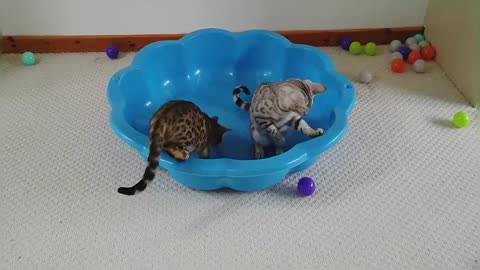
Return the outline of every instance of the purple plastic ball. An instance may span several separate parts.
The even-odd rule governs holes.
[[[108,47],[106,51],[107,56],[112,59],[116,59],[118,56],[119,52],[118,48],[114,45],[112,45]]]
[[[401,46],[398,50],[402,55],[404,60],[408,59],[409,53],[410,55],[411,50],[408,46],[404,45],[405,46]]]
[[[343,37],[341,41],[341,45],[342,49],[348,51],[350,46],[350,45],[353,41],[352,39],[348,37]]]
[[[312,195],[315,191],[316,186],[314,180],[310,177],[302,177],[299,181],[297,185],[297,189],[300,194],[304,196],[308,196]]]

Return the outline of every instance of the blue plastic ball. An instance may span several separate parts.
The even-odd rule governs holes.
[[[350,44],[354,41],[352,39],[348,37],[343,37],[345,38],[342,38],[341,42],[341,46],[343,50],[349,51]]]
[[[312,195],[315,191],[316,186],[314,180],[310,177],[302,177],[299,181],[297,185],[297,189],[300,194],[304,196],[308,196]]]
[[[398,50],[402,55],[404,60],[408,59],[408,55],[410,54],[411,50],[409,47],[404,45],[405,46],[401,46]]]
[[[117,47],[114,45],[112,45],[107,48],[106,53],[109,58],[114,59],[118,58],[119,51]]]

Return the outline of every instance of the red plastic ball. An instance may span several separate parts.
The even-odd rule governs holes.
[[[421,49],[421,54],[424,60],[430,60],[434,59],[436,55],[436,51],[435,47],[431,46],[426,46]]]
[[[418,51],[413,51],[409,54],[408,59],[408,63],[410,64],[414,64],[416,60],[422,59],[422,56],[420,52]]]
[[[391,63],[391,70],[396,73],[403,73],[405,68],[405,65],[403,59],[394,59]]]

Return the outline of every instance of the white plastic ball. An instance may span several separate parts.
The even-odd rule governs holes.
[[[402,43],[398,40],[394,40],[390,43],[389,47],[391,52],[397,52],[398,50],[402,45]]]
[[[425,71],[425,61],[423,59],[419,59],[415,61],[413,65],[413,68],[416,73],[424,73]]]
[[[408,47],[411,49],[409,50],[416,51],[420,51],[421,47],[420,49],[420,45],[415,43],[416,44],[410,44]]]
[[[421,41],[419,42],[419,46],[422,48],[430,45],[430,43],[426,40]]]
[[[399,52],[393,52],[391,56],[391,59],[390,60],[392,61],[396,59],[403,59],[403,55]]]
[[[409,46],[412,44],[417,44],[417,40],[413,37],[409,37],[409,39],[408,37],[405,43],[408,47]]]
[[[359,75],[359,81],[362,83],[366,84],[372,81],[373,77],[372,73],[367,70],[363,70]]]

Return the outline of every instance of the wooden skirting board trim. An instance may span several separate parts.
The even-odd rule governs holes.
[[[149,35],[90,35],[68,36],[3,36],[3,49],[4,53],[22,53],[26,51],[31,51],[35,53],[87,52],[99,52],[104,51],[111,44],[117,45],[120,51],[137,51],[146,45],[153,42],[163,40],[177,40],[185,34],[153,34]],[[370,41],[379,44],[387,44],[395,39],[403,41],[410,36],[415,34],[424,32],[424,27],[421,26],[417,27],[383,28],[353,29],[331,30],[306,30],[276,31],[295,43],[304,44],[315,46],[335,46],[339,45],[342,37],[347,36],[359,41],[363,44]]]

